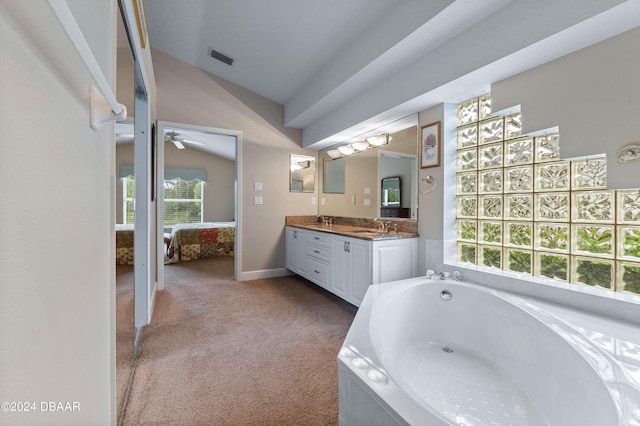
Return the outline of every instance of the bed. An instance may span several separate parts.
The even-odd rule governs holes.
[[[208,222],[196,224],[182,224],[173,226],[170,233],[165,233],[164,237],[166,250],[165,264],[208,258],[214,258],[234,255],[235,222]],[[116,265],[134,265],[134,225],[128,225],[116,224]]]
[[[167,259],[165,257],[165,264],[208,258],[215,258],[234,255],[235,226],[235,222],[206,222],[206,223],[174,225],[170,234],[165,234],[165,240],[168,239]]]
[[[132,224],[128,225],[116,224],[116,264],[121,265],[134,265],[134,225]]]

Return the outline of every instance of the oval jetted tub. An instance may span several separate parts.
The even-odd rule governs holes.
[[[585,312],[459,281],[418,278],[372,286],[358,312],[339,355],[340,419],[341,425],[558,425],[640,425],[640,329],[639,325],[591,315]]]

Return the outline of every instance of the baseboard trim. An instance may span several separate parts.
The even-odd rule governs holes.
[[[239,275],[238,281],[244,281],[260,279],[274,278],[288,276],[294,274],[286,268],[278,268],[276,269],[262,270],[242,272]]]

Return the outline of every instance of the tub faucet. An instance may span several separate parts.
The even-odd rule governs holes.
[[[439,278],[442,280],[444,280],[448,279],[450,275],[449,272],[440,272],[439,274]]]

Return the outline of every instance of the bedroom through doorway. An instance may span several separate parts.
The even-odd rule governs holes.
[[[158,224],[158,240],[163,242],[158,254],[158,264],[159,290],[177,280],[176,267],[187,263],[215,259],[219,261],[209,263],[220,266],[210,270],[227,276],[232,269],[234,278],[238,276],[239,207],[237,189],[239,162],[239,146],[240,132],[222,129],[159,121],[157,125],[155,169],[158,217],[162,219],[162,224]]]

